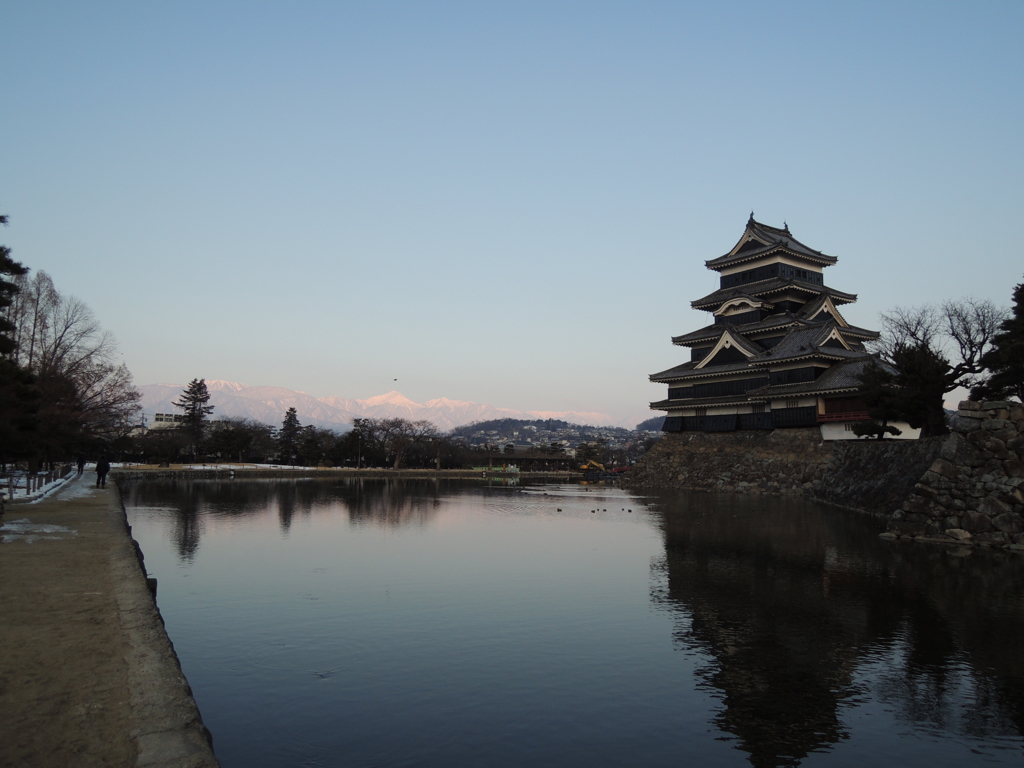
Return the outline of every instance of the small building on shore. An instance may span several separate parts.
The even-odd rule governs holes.
[[[785,224],[782,229],[756,222],[752,214],[741,237],[728,253],[705,262],[707,268],[720,274],[718,289],[692,302],[692,307],[709,313],[709,325],[671,339],[674,345],[689,349],[689,361],[650,376],[650,381],[667,385],[667,398],[651,403],[650,408],[667,412],[663,432],[712,432],[820,426],[824,439],[853,439],[852,424],[868,419],[865,405],[859,396],[859,375],[873,359],[863,344],[879,337],[878,332],[850,325],[838,308],[856,301],[858,296],[825,286],[823,270],[837,263],[837,258],[812,249],[794,238]],[[898,423],[903,438],[917,438],[919,431]]]

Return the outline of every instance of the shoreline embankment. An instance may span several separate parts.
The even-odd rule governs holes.
[[[250,467],[227,464],[202,466],[188,465],[172,465],[168,467],[146,466],[126,466],[113,469],[110,476],[127,479],[164,478],[220,479],[476,479],[519,479],[576,480],[585,478],[585,473],[573,470],[551,471],[508,471],[500,469],[397,469],[297,468]]]
[[[509,472],[501,470],[341,470],[222,466],[121,467],[112,471],[108,488],[95,488],[95,472],[69,476],[42,498],[19,499],[0,514],[0,653],[0,765],[64,766],[71,765],[127,765],[151,768],[217,768],[211,740],[163,623],[155,597],[157,580],[148,578],[141,549],[133,538],[117,482],[141,478],[252,479],[474,479],[482,482],[500,478],[574,480],[583,476],[578,472]]]
[[[218,766],[207,731],[162,621],[137,543],[133,540],[117,487],[94,488],[95,473],[89,472],[68,482],[57,492],[37,502],[8,507],[3,517],[0,565],[0,685],[0,764],[13,766],[128,765],[150,768],[214,768]]]

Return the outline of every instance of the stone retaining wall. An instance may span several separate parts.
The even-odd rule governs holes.
[[[892,440],[823,441],[817,427],[721,433],[667,433],[622,482],[628,487],[659,487],[759,494],[798,494],[887,518],[887,538],[908,538],[937,543],[962,543],[1024,550],[1024,404],[1005,402],[963,402],[951,422],[951,435],[916,441]]]
[[[763,494],[802,495],[885,517],[914,489],[915,482],[928,469],[941,448],[942,440],[824,441],[817,427],[761,431],[739,431],[724,433],[671,433],[665,435],[623,481],[625,485],[635,487],[665,487],[712,491]]]
[[[939,455],[946,438],[938,437],[919,440],[859,440],[832,442],[832,457],[822,480],[807,494],[813,498],[886,518],[913,492],[916,483]]]
[[[833,444],[822,441],[818,428],[787,428],[772,431],[754,430],[717,433],[689,432],[665,434],[623,480],[623,485],[635,487],[663,487],[728,492],[780,494],[802,494],[824,480],[826,468],[832,458]]]
[[[1024,550],[1024,406],[1018,403],[1002,402],[977,403],[964,401],[951,424],[952,433],[943,442],[940,453],[914,486],[912,492],[892,515],[889,522],[889,536],[947,543],[956,542]]]

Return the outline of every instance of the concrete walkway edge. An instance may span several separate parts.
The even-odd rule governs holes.
[[[136,766],[150,768],[215,768],[219,766],[213,752],[211,736],[203,723],[189,684],[185,678],[148,583],[141,550],[133,538],[121,496],[117,490],[117,500],[125,533],[123,540],[111,557],[111,566],[117,586],[116,595],[122,626],[129,648],[126,659],[131,712],[130,735],[137,748]]]

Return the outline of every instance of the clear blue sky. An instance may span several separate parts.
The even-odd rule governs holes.
[[[878,311],[971,294],[1008,305],[1012,286],[1024,277],[1020,228],[1024,180],[1024,3],[569,2],[17,3],[0,3],[0,209],[12,218],[1,238],[25,265],[50,272],[59,288],[86,301],[117,339],[138,384],[222,378],[362,399],[396,388],[417,401],[443,396],[531,410],[590,410],[641,416],[662,391],[645,377],[685,359],[669,338],[705,323],[688,303],[714,289],[718,276],[702,266],[734,245],[750,212],[841,260],[826,272],[826,283],[862,297],[846,314],[856,324],[876,328]]]

